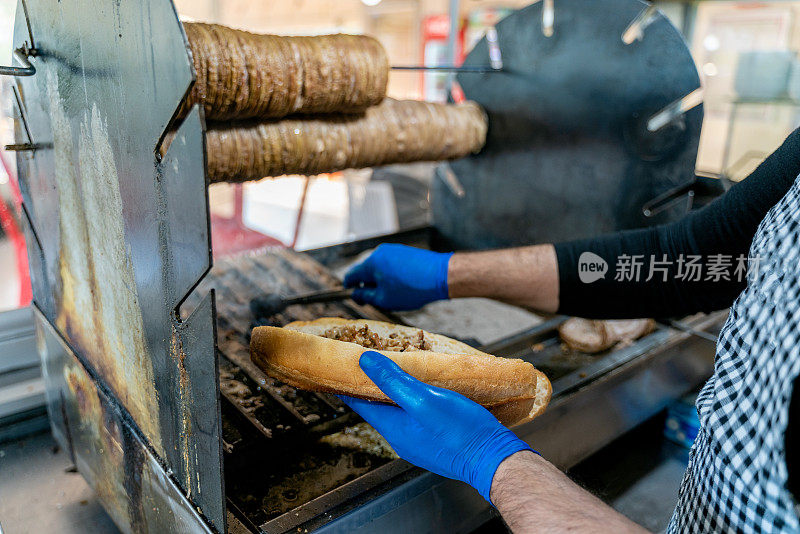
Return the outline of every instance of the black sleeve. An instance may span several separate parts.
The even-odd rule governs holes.
[[[556,244],[559,274],[560,300],[559,313],[592,318],[623,318],[680,316],[701,311],[708,312],[730,306],[746,284],[746,277],[736,272],[738,258],[746,258],[758,225],[768,212],[787,192],[800,172],[800,129],[797,129],[749,176],[710,204],[673,223],[655,227],[621,232],[595,238]],[[579,260],[584,252],[592,252],[609,264],[605,277],[589,283],[582,282],[579,270]],[[701,256],[702,271],[700,280],[693,280],[697,272],[687,269],[679,260],[688,261],[693,256]],[[727,260],[731,263],[727,273],[729,280],[719,279],[709,269],[709,262],[722,266]],[[667,262],[653,264],[653,276],[648,282],[652,260],[662,261],[665,255]],[[640,264],[641,271],[637,282],[632,265]],[[584,279],[590,267],[583,261]],[[688,272],[692,274],[688,277],[678,277]]]

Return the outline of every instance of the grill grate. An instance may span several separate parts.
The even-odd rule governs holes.
[[[222,395],[223,443],[225,454],[226,488],[230,508],[247,524],[262,531],[284,531],[319,516],[330,518],[347,510],[363,491],[379,492],[410,474],[408,464],[381,456],[366,444],[362,449],[349,449],[328,445],[319,439],[361,422],[359,418],[334,396],[298,390],[268,377],[249,360],[249,334],[254,324],[249,308],[250,299],[267,294],[279,293],[285,296],[339,286],[339,282],[327,269],[306,255],[284,250],[270,250],[259,255],[243,256],[218,261],[195,295],[212,288],[216,290],[220,389]],[[631,358],[658,347],[669,333],[661,328],[630,346],[611,350],[594,356],[563,350],[556,329],[564,317],[552,317],[531,329],[483,348],[488,352],[501,356],[517,357],[529,361],[551,378],[555,396],[576,388]],[[289,307],[268,320],[270,325],[281,326],[295,320],[311,320],[324,316],[391,320],[373,308],[345,301]]]
[[[329,271],[308,256],[285,250],[271,250],[265,253],[219,260],[193,296],[214,288],[216,295],[220,388],[222,397],[223,441],[228,499],[249,525],[260,525],[386,463],[389,459],[361,450],[339,448],[320,442],[320,438],[361,421],[336,396],[299,390],[268,377],[249,360],[249,333],[255,324],[249,308],[249,301],[258,296],[274,293],[289,295],[339,286],[339,282]],[[324,316],[387,319],[376,310],[350,302],[291,306],[265,323],[280,326],[296,320],[310,320]],[[188,299],[184,309],[190,310],[196,304]]]

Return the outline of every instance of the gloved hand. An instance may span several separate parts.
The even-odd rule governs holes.
[[[447,281],[448,265],[452,253],[438,253],[397,244],[381,244],[366,260],[351,269],[344,278],[345,287],[365,286],[354,290],[353,299],[360,304],[367,303],[386,309],[397,310],[409,310],[419,308],[430,302],[449,298]]]
[[[506,428],[485,408],[455,392],[425,384],[409,375],[390,359],[374,351],[367,351],[360,356],[360,366],[370,379],[399,406],[341,396],[343,400],[356,411],[386,439],[398,455],[410,462],[440,475],[466,482],[477,490],[489,502],[492,480],[499,465],[505,458],[519,451],[532,449],[510,430]]]

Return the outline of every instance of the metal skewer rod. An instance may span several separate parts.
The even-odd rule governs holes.
[[[459,198],[465,198],[466,193],[461,183],[447,162],[444,162],[441,167],[443,181],[454,195]]]
[[[13,51],[13,55],[22,65],[22,67],[10,66],[0,66],[0,75],[23,76],[33,76],[36,72],[35,67],[31,64],[28,58],[39,54],[34,41],[26,0],[22,0],[23,11],[26,21],[30,44],[26,42],[20,47]]]
[[[457,72],[483,73],[498,72],[502,72],[503,68],[496,68],[489,66],[471,67],[473,66],[463,66],[459,67],[455,66],[391,66],[392,70],[426,71]]]
[[[622,41],[626,44],[629,45],[636,41],[643,39],[645,29],[655,20],[658,13],[658,9],[655,6],[651,5],[641,11],[630,24],[623,33],[621,37]]]
[[[335,301],[345,299],[351,297],[355,288],[336,288],[338,289],[326,290],[289,297],[283,300],[287,305],[304,304]]]
[[[486,31],[485,37],[487,42],[488,52],[490,62],[490,66],[457,66],[453,65],[431,66],[418,65],[406,66],[391,66],[392,70],[428,71],[451,72],[482,73],[503,72],[503,63],[502,52],[499,45],[498,33],[495,27],[491,26]],[[455,41],[454,33],[450,32],[448,39],[449,55],[451,63],[455,63]],[[451,5],[451,25],[457,24],[457,17],[453,17],[453,13],[458,13],[458,6],[459,2],[456,0]]]
[[[12,89],[19,112],[19,114],[28,142],[26,143],[21,143],[5,145],[5,150],[12,151],[34,151],[39,148],[46,148],[42,145],[38,145],[33,142],[26,116],[26,112],[16,85],[12,85]]]
[[[552,37],[554,33],[554,23],[555,19],[554,0],[544,0],[542,14],[542,32],[545,37]]]
[[[703,102],[704,91],[701,87],[668,105],[660,111],[653,115],[647,122],[647,130],[651,132],[655,132],[670,123],[675,119]]]
[[[333,302],[351,298],[356,288],[337,288],[333,289],[329,289],[287,297],[283,297],[278,294],[267,294],[256,297],[251,300],[249,306],[254,317],[259,318],[265,318],[270,317],[282,312],[289,306]]]
[[[495,27],[491,26],[486,31],[486,39],[488,47],[491,69],[498,70],[503,70],[503,64],[502,53],[499,46],[498,35]]]
[[[695,336],[711,342],[715,344],[717,343],[717,337],[710,333],[696,329],[680,321],[674,320],[668,320],[663,323],[670,327]]]
[[[36,73],[36,69],[29,61],[28,56],[23,48],[16,48],[13,53],[14,57],[22,64],[22,67],[12,66],[0,66],[0,75],[21,76],[31,76]]]

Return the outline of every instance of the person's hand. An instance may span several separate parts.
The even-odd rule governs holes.
[[[488,502],[493,478],[500,463],[509,456],[519,451],[532,449],[510,430],[506,428],[485,408],[455,392],[425,384],[404,372],[395,362],[377,352],[367,351],[360,356],[360,366],[370,379],[399,406],[342,396],[343,400],[357,412],[385,438],[399,456],[416,465],[443,476],[463,481],[476,488]]]
[[[430,302],[448,298],[447,274],[449,261],[453,253],[439,253],[396,244],[381,244],[366,260],[352,268],[343,279],[345,287],[356,287],[352,298],[359,303],[368,303],[385,309],[398,310],[409,310],[419,308]]]

